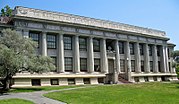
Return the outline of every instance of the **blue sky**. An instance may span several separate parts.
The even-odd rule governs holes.
[[[9,5],[12,9],[16,6],[22,6],[46,10],[63,12],[73,14],[90,17],[101,19],[109,20],[124,23],[139,26],[145,27],[162,30],[166,32],[168,37],[172,40],[169,41],[172,42],[177,45],[175,49],[179,50],[179,0],[0,0],[0,8],[4,7],[5,5]]]

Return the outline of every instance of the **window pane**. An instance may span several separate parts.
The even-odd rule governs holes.
[[[70,72],[72,72],[73,68],[73,62],[71,57],[65,57],[65,71]]]
[[[133,55],[134,55],[134,44],[132,43],[129,44],[130,50],[130,54]]]
[[[141,71],[144,72],[145,71],[144,68],[144,61],[141,61]]]
[[[47,35],[47,48],[56,48],[56,35]]]
[[[79,47],[80,51],[87,51],[87,45],[86,38],[79,38]]]
[[[39,33],[36,33],[30,32],[29,35],[30,38],[32,38],[32,40],[37,42],[38,44],[38,48],[39,46],[39,39],[40,41],[39,36],[40,36]]]
[[[100,52],[100,40],[96,39],[93,39],[93,44],[94,52]]]
[[[131,60],[131,71],[134,72],[135,72],[135,60]]]
[[[118,42],[119,46],[119,50],[120,54],[124,54],[124,42]]]
[[[153,72],[153,61],[150,61],[150,71]]]
[[[140,54],[140,55],[144,55],[144,51],[143,44],[139,44]]]
[[[121,72],[125,72],[125,60],[122,60],[121,58],[120,63],[120,68]]]
[[[99,72],[100,72],[100,59],[94,59],[94,71]]]
[[[64,36],[64,49],[67,50],[72,50],[72,37],[68,36]]]
[[[152,45],[149,45],[149,56],[152,56]]]
[[[80,58],[80,71],[85,72],[87,72],[87,59],[85,58]]]

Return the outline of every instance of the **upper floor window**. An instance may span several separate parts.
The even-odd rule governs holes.
[[[144,48],[143,44],[139,44],[140,54],[140,55],[144,55]]]
[[[160,46],[157,46],[157,56],[160,56]]]
[[[39,46],[40,37],[39,33],[33,32],[29,32],[29,37],[33,39],[32,40],[38,43],[38,48]]]
[[[86,38],[81,38],[80,36],[79,41],[79,50],[82,51],[87,51],[87,43]]]
[[[130,49],[130,54],[133,55],[134,55],[134,43],[130,43],[129,45]]]
[[[118,42],[119,46],[119,52],[120,54],[124,54],[124,42]]]
[[[72,37],[68,36],[64,36],[64,50],[72,50]]]
[[[93,39],[93,46],[94,52],[100,52],[100,40],[98,39]]]
[[[56,35],[47,35],[47,48],[55,49],[56,47]]]
[[[148,46],[149,50],[149,56],[152,56],[152,45],[150,45]]]

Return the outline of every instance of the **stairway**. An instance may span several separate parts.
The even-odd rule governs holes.
[[[118,78],[119,83],[123,83],[127,84],[128,83],[133,83],[129,81],[124,78],[124,74],[120,74],[119,73]]]

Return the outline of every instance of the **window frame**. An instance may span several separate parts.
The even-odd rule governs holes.
[[[80,58],[80,71],[83,72],[87,72],[88,71],[87,68],[87,58]],[[84,61],[85,61],[85,62],[84,63]]]
[[[135,72],[135,60],[131,60],[131,72]]]
[[[37,48],[39,48],[40,44],[40,33],[38,32],[31,32],[30,30],[29,35],[29,39],[30,37],[33,41],[37,42],[37,46],[38,44]]]
[[[57,47],[57,36],[53,34],[47,34],[47,49],[56,49]],[[51,43],[53,44],[48,44]]]
[[[66,57],[64,58],[64,63],[65,63],[65,72],[73,72],[73,57]],[[67,59],[69,60],[67,61]],[[70,59],[71,61],[69,61]],[[68,68],[70,68],[70,70]],[[69,67],[69,66],[71,66]],[[71,67],[71,68],[70,68]]]
[[[79,37],[79,50],[82,51],[87,51],[87,39],[83,37]],[[84,43],[83,44],[83,42],[84,42]]]
[[[93,51],[96,52],[100,52],[100,39],[93,39]]]
[[[124,42],[120,41],[118,43],[119,48],[119,52],[120,54],[124,54]]]
[[[72,36],[64,36],[63,38],[64,46],[64,50],[72,50],[72,46],[73,48],[72,43]],[[68,39],[69,37],[69,41]]]
[[[134,55],[134,43],[129,43],[130,53],[130,55]]]
[[[95,58],[94,61],[94,72],[101,72],[101,64],[100,66],[101,62],[100,64],[100,59]],[[98,65],[98,66],[97,67],[97,65]]]

